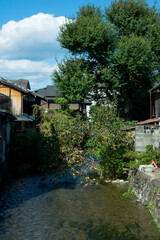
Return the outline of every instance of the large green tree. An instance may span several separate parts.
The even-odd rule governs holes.
[[[119,89],[119,91],[123,97],[123,109],[127,110],[129,117],[133,118],[142,119],[149,116],[146,115],[149,112],[145,111],[146,105],[148,103],[148,109],[149,111],[149,105],[148,101],[149,99],[148,91],[155,83],[159,81],[160,39],[160,31],[158,31],[160,26],[160,15],[155,7],[150,8],[146,1],[142,0],[119,0],[112,3],[111,7],[105,9],[105,15],[106,19],[112,23],[117,30],[119,35],[116,50],[113,56],[112,67],[112,71],[116,73],[116,77],[120,80],[118,81],[125,85]]]
[[[63,48],[67,48],[73,55],[82,55],[92,60],[96,60],[97,62],[105,65],[106,66],[110,57],[110,55],[114,50],[116,41],[116,37],[117,33],[113,26],[110,22],[105,20],[101,12],[100,8],[91,5],[87,5],[80,8],[78,13],[76,19],[72,19],[61,27],[59,36],[58,40]]]
[[[80,8],[76,18],[72,19],[61,27],[60,32],[58,39],[62,47],[68,49],[72,56],[74,61],[79,61],[76,59],[80,58],[84,63],[89,65],[89,73],[88,77],[90,80],[86,86],[86,90],[81,91],[82,88],[77,87],[77,91],[79,91],[79,95],[83,94],[83,98],[88,96],[88,93],[93,93],[92,96],[94,100],[99,100],[103,91],[108,94],[113,88],[113,80],[111,80],[110,74],[111,74],[109,66],[110,66],[110,58],[114,51],[116,45],[117,37],[117,32],[111,23],[106,21],[100,9],[91,5],[87,5]],[[62,77],[63,73],[60,68],[60,74],[53,72],[52,79],[60,89],[63,88],[63,97],[66,93],[62,85],[64,84]],[[64,60],[64,63],[60,64],[59,63],[59,67],[63,65],[63,69],[66,68],[68,73],[68,68],[66,64],[68,60]],[[70,91],[69,95],[73,97],[76,96],[73,91]],[[70,77],[76,71],[76,67],[70,73]],[[77,79],[78,82],[84,79]],[[119,84],[118,83],[115,79],[115,84]],[[58,75],[61,75],[61,79],[58,77]],[[72,62],[69,59],[69,64]],[[61,85],[61,80],[62,80],[63,83]],[[70,83],[72,82],[70,79]],[[72,64],[73,67],[73,61]]]
[[[59,70],[55,70],[52,75],[52,79],[58,87],[60,92],[60,96],[63,96],[67,101],[69,103],[79,102],[79,107],[80,111],[83,111],[82,106],[84,105],[82,105],[84,101],[87,96],[89,97],[89,92],[92,92],[93,88],[93,82],[95,82],[95,75],[91,72],[93,71],[92,67],[92,63],[87,61],[83,58],[67,58],[69,59],[65,59],[62,63],[58,63]]]
[[[77,14],[76,18],[72,19],[61,27],[59,37],[58,39],[62,47],[68,49],[74,59],[79,58],[83,59],[82,61],[91,63],[89,70],[90,77],[94,75],[90,83],[90,87],[102,90],[105,92],[108,97],[112,97],[115,93],[118,93],[119,99],[119,106],[122,108],[121,113],[124,117],[139,119],[147,117],[141,112],[145,113],[144,106],[146,104],[147,92],[159,79],[160,53],[160,15],[155,7],[150,8],[146,1],[140,0],[120,0],[118,1],[114,1],[110,7],[105,9],[105,14],[97,7],[91,5],[87,5],[80,8]],[[57,83],[58,87],[62,84],[55,79],[59,78],[55,74],[53,80]],[[81,74],[81,80],[84,81],[83,78],[84,74]],[[86,90],[90,90],[91,88],[86,88]],[[80,81],[77,77],[76,81]]]

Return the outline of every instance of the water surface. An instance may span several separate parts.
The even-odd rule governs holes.
[[[121,194],[127,191],[127,184],[113,184],[109,183],[95,187],[84,188],[70,178],[70,184],[64,184],[62,179],[57,179],[57,183],[50,183],[46,181],[42,181],[40,176],[30,176],[13,181],[0,188],[0,240],[73,240],[135,240],[160,240],[160,235],[154,223],[151,215],[144,206],[137,202],[135,198],[124,198]]]

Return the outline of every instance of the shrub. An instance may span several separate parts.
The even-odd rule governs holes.
[[[47,171],[49,165],[52,163],[53,159],[58,159],[59,153],[59,148],[57,140],[56,142],[56,137],[54,137],[54,142],[52,137],[52,141],[48,141],[48,138],[46,138],[39,132],[34,129],[27,129],[26,131],[21,133],[16,133],[13,129],[11,134],[10,149],[7,161],[8,161],[8,165],[9,173],[12,175],[23,175],[27,173],[43,173]]]
[[[117,116],[117,110],[116,112],[117,106],[116,101],[111,102],[107,101],[107,106],[96,106],[91,109],[92,123],[92,131],[88,142],[88,146],[92,149],[92,153],[94,153],[96,157],[100,159],[100,167],[103,173],[103,176],[111,178],[125,177],[125,173],[123,168],[127,166],[129,159],[123,157],[124,153],[125,153],[133,148],[132,143],[133,141],[131,133],[127,133],[124,129],[124,120],[118,117]]]
[[[80,116],[73,117],[56,111],[50,110],[46,112],[41,108],[35,107],[35,113],[41,111],[41,121],[39,125],[40,132],[28,130],[26,133],[22,133],[14,136],[11,146],[10,156],[14,155],[14,162],[10,161],[10,166],[19,166],[20,171],[31,170],[29,171],[35,170],[48,173],[55,173],[58,171],[70,171],[75,176],[79,175],[83,176],[83,182],[91,183],[96,182],[95,180],[98,175],[102,175],[105,177],[112,178],[125,177],[125,173],[123,169],[132,160],[129,156],[129,151],[133,151],[132,140],[132,135],[124,130],[124,122],[122,118],[117,117],[117,106],[116,101],[111,102],[107,101],[107,106],[95,106],[91,108],[91,120],[84,119]]]
[[[158,149],[156,147],[154,150],[153,145],[147,145],[146,147],[146,151],[141,152],[137,151],[129,151],[127,152],[123,155],[125,159],[128,159],[129,163],[128,162],[128,167],[136,168],[140,166],[141,165],[143,165],[150,164],[152,160],[153,160],[158,163],[159,163],[160,159],[160,153]]]

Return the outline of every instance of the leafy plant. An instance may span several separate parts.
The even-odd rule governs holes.
[[[139,165],[143,165],[150,164],[152,160],[156,161],[158,163],[160,160],[160,156],[159,151],[156,147],[154,150],[153,145],[147,145],[146,147],[146,151],[142,152],[134,151],[130,150],[123,154],[123,157],[127,159],[128,159],[129,163],[128,162],[128,167],[130,167],[135,168],[141,166]],[[130,162],[129,160],[130,158]]]
[[[54,165],[59,158],[59,144],[55,135],[52,137],[52,141],[48,141],[51,139],[45,137],[43,134],[39,132],[34,129],[26,129],[26,131],[21,133],[18,133],[13,130],[12,131],[9,152],[7,162],[8,168],[11,175],[22,175],[28,173],[44,173],[48,170],[50,165],[54,163]]]
[[[122,196],[127,198],[135,193],[135,188],[131,189],[130,187],[127,192],[123,193]]]
[[[149,206],[148,204],[147,208],[150,213],[153,203],[152,202],[149,202]]]

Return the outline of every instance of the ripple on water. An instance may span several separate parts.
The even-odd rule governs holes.
[[[0,240],[29,240],[36,239],[53,240],[51,239],[60,240],[64,239],[67,240],[81,240],[85,239],[98,240],[128,240],[132,239],[143,240],[158,240],[160,239],[158,231],[154,224],[151,216],[145,208],[133,198],[128,200],[121,195],[127,190],[127,186],[123,184],[112,184],[110,183],[93,188],[84,188],[74,183],[66,185],[62,183],[50,184],[52,183],[42,182],[40,176],[34,176],[16,180],[2,188],[0,194]]]

